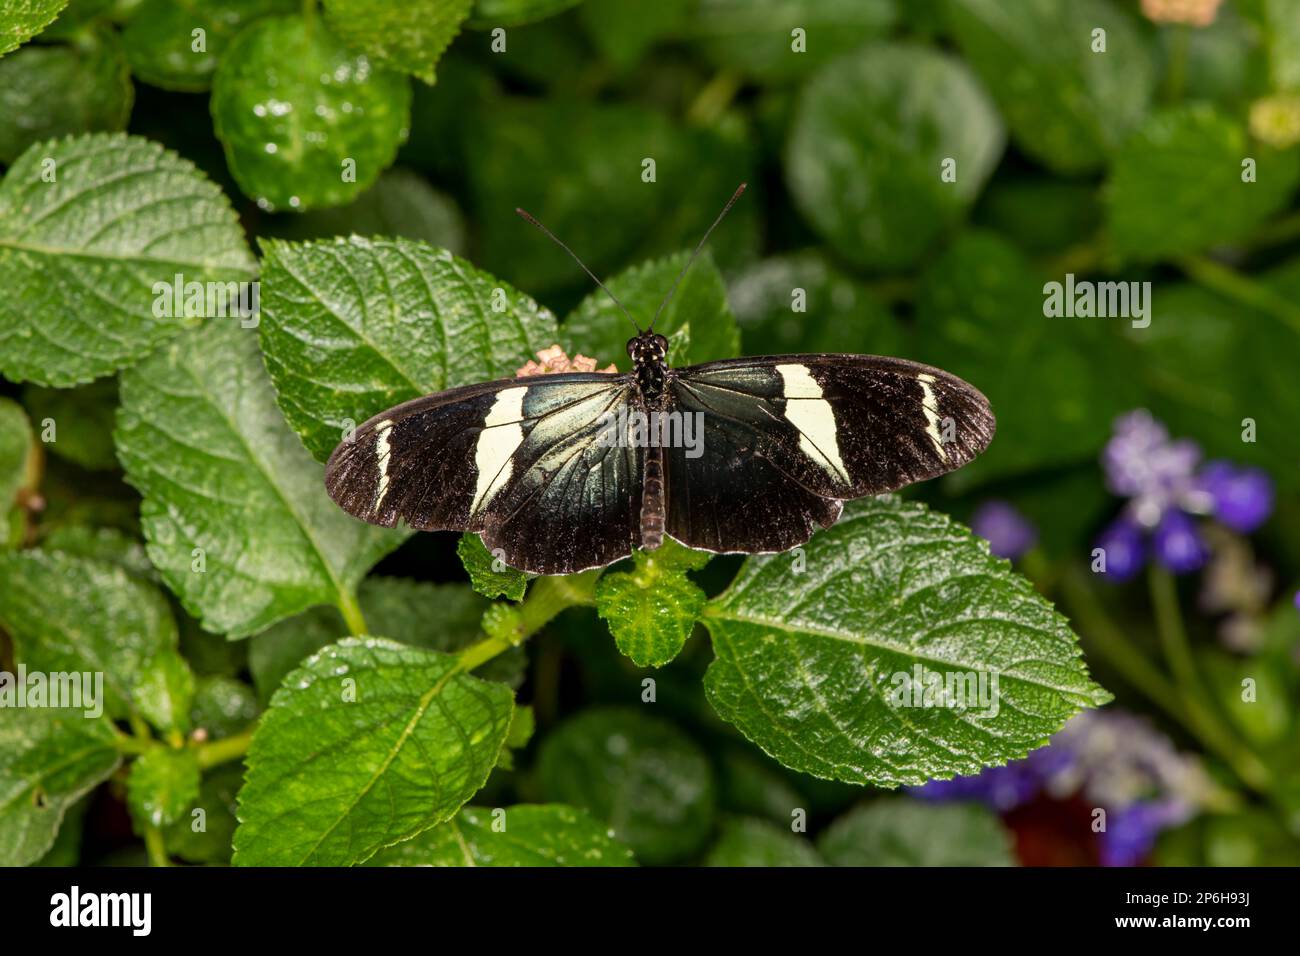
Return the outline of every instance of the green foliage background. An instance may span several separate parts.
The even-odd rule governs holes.
[[[421,0],[401,4],[351,0],[29,0],[0,7],[0,506],[0,665],[105,673],[105,713],[0,709],[0,862],[537,865],[1001,865],[1014,861],[1007,827],[978,805],[936,805],[880,791],[1003,764],[1039,747],[1075,713],[1111,699],[1088,672],[1207,761],[1223,799],[1161,845],[1159,861],[1257,864],[1300,858],[1298,620],[1287,599],[1299,571],[1300,282],[1300,9],[1286,0],[1226,0],[1211,26],[1154,25],[1125,0]],[[477,538],[386,531],[354,522],[324,496],[320,466],[349,426],[401,401],[454,385],[508,375],[552,342],[626,368],[624,320],[562,253],[514,215],[523,206],[572,246],[644,323],[723,201],[742,180],[751,186],[660,320],[679,364],[750,353],[833,351],[900,355],[948,368],[984,390],[999,416],[998,439],[972,466],[900,497],[859,503],[797,555],[713,559],[672,545],[598,573],[532,580],[496,565]],[[1248,656],[1223,652],[1184,586],[1194,684],[1169,691],[1146,595],[1088,581],[1090,540],[1114,511],[1096,462],[1116,415],[1145,406],[1208,452],[1266,468],[1278,488],[1278,510],[1256,543],[1280,583],[1266,643]],[[987,725],[945,708],[899,717],[878,686],[921,661],[943,670],[1000,669],[1005,711]],[[1043,317],[1043,284],[1067,274],[1154,283],[1153,323]],[[155,282],[261,280],[258,321],[155,313]],[[1011,500],[1037,524],[1041,543],[1016,574],[956,521],[991,496]],[[1237,700],[1242,674],[1269,688],[1256,709]]]

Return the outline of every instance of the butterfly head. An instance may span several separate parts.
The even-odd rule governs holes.
[[[668,348],[668,339],[663,335],[650,331],[646,331],[629,340],[626,347],[629,355],[637,367],[651,364],[662,365],[666,359]]]

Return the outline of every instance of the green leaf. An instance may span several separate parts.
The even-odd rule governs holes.
[[[401,237],[425,242],[461,255],[466,245],[464,220],[453,199],[431,187],[422,176],[409,170],[394,167],[382,173],[374,185],[349,205],[300,213],[284,213],[265,224],[262,234],[298,241],[347,235]]]
[[[458,541],[457,552],[469,577],[474,591],[490,599],[505,597],[514,602],[522,601],[529,581],[529,575],[508,566],[494,558],[477,534],[464,534]]]
[[[51,531],[41,542],[43,549],[118,565],[136,577],[157,582],[158,575],[142,543],[115,528],[80,525],[64,525]]]
[[[898,18],[894,0],[700,0],[686,33],[698,42],[706,56],[719,66],[735,70],[768,83],[799,79],[836,57],[886,33]],[[795,29],[803,30],[803,50],[796,50]]]
[[[912,798],[884,798],[855,809],[836,820],[818,839],[817,848],[831,864],[838,866],[948,866],[977,867],[1014,865],[1010,836],[995,815],[982,805],[970,803],[932,803]]]
[[[407,645],[451,653],[464,648],[481,637],[480,622],[488,604],[464,585],[421,582],[372,575],[362,582],[357,598],[369,628]],[[251,640],[249,667],[261,698],[267,701],[286,675],[311,654],[347,635],[347,630],[337,612],[329,608],[317,608],[274,626]],[[521,647],[491,659],[479,671],[479,676],[517,686],[523,675],[524,655]]]
[[[169,90],[197,92],[209,89],[218,65],[238,33],[257,18],[275,13],[294,13],[301,6],[292,0],[205,0],[201,3],[179,3],[174,0],[144,0],[134,11],[122,32],[122,40],[133,72],[144,82]],[[202,30],[202,50],[196,50],[195,30]]]
[[[203,730],[209,740],[221,739],[244,730],[261,713],[257,697],[252,688],[242,681],[231,677],[217,675],[198,677],[190,713],[190,723],[197,729]]]
[[[676,32],[684,21],[692,6],[691,0],[660,0],[652,4],[629,4],[623,0],[587,0],[580,6],[578,15],[582,24],[595,47],[618,68],[624,69],[634,64],[659,40]]]
[[[822,778],[888,787],[966,774],[1020,757],[1043,743],[1075,713],[1111,698],[1089,678],[1066,620],[1003,560],[990,556],[985,542],[924,505],[887,496],[851,503],[836,526],[813,537],[801,554],[749,557],[729,589],[710,602],[703,619],[712,636],[716,658],[704,678],[707,695],[716,712],[785,766]],[[932,674],[984,681],[982,699],[968,702],[954,695],[955,706],[898,693],[919,667]]]
[[[753,818],[730,818],[723,821],[720,836],[705,858],[704,865],[712,867],[812,867],[825,866],[811,842],[767,821]]]
[[[161,650],[143,666],[135,696],[138,710],[153,726],[161,731],[184,734],[190,729],[190,711],[195,693],[195,677],[188,664],[174,648],[169,647]]]
[[[519,26],[549,18],[579,4],[582,0],[473,0],[473,22],[476,27]]]
[[[726,286],[711,257],[705,252],[694,264],[655,324],[655,331],[670,336],[689,325],[692,329],[684,361],[688,364],[737,356],[740,351],[740,337],[728,304]],[[579,352],[595,357],[600,368],[613,362],[623,369],[631,368],[625,344],[636,333],[626,317],[603,290],[597,290],[589,295],[567,316],[561,326],[560,339],[571,356]],[[689,257],[689,252],[680,252],[661,259],[639,264],[605,281],[611,292],[623,303],[634,321],[647,328]]]
[[[117,718],[141,706],[136,699],[150,663],[158,653],[177,647],[176,625],[164,596],[154,587],[118,565],[59,552],[33,549],[19,552],[0,552],[0,579],[6,583],[0,590],[0,624],[14,639],[16,659],[34,670],[46,672],[99,672],[103,674],[104,712]]]
[[[920,260],[941,234],[957,222],[971,205],[1002,154],[1004,135],[1000,118],[981,86],[961,61],[926,47],[893,44],[870,46],[827,65],[811,79],[800,97],[787,148],[786,179],[795,203],[812,226],[848,261],[864,267],[886,270],[911,266]],[[956,160],[956,182],[942,181],[944,161]]]
[[[607,573],[600,578],[596,590],[597,612],[607,623],[621,651],[639,667],[660,667],[676,657],[690,635],[706,603],[705,592],[684,574],[686,570],[702,567],[711,558],[707,553],[692,551],[666,538],[660,550],[634,552],[635,571]]]
[[[164,842],[170,854],[193,863],[228,864],[231,858],[233,837],[237,824],[236,816],[237,794],[243,782],[243,765],[238,763],[221,765],[203,776],[198,795],[191,807],[164,831]],[[196,815],[196,809],[203,812]]]
[[[1013,6],[993,0],[952,0],[949,6],[951,31],[966,59],[990,91],[1002,113],[1018,148],[1058,173],[1073,174],[1097,169],[1147,113],[1155,83],[1155,72],[1147,42],[1127,12],[1109,0],[1021,0]],[[1093,52],[1094,30],[1105,30],[1105,52]]]
[[[127,780],[127,802],[139,833],[147,827],[161,827],[177,822],[200,794],[200,773],[194,750],[188,749],[172,749],[159,746],[148,750],[132,764]]]
[[[1268,217],[1288,204],[1300,179],[1300,157],[1294,149],[1278,151],[1248,140],[1242,125],[1202,103],[1153,114],[1118,152],[1105,193],[1111,243],[1116,254],[1127,259],[1149,261],[1192,253],[1244,238]],[[1255,163],[1255,182],[1243,182],[1243,162],[1251,158]]]
[[[53,21],[67,4],[69,0],[10,0],[0,12],[0,57],[9,52],[39,33]]]
[[[240,794],[239,827],[234,838],[236,865],[348,865],[363,862],[383,847],[405,840],[451,817],[485,783],[501,749],[511,719],[512,693],[505,685],[483,681],[458,671],[455,657],[405,646],[382,638],[347,639],[320,651],[286,679],[263,718],[249,750],[247,782]]]
[[[402,3],[393,3],[388,0],[323,0],[326,20],[333,32],[350,47],[363,53],[381,67],[412,74],[429,84],[436,82],[435,65],[468,16],[475,0],[408,0]]]
[[[1267,59],[1273,86],[1277,89],[1294,91],[1300,89],[1300,21],[1296,17],[1293,5],[1286,0],[1261,0],[1268,50]]]
[[[345,429],[401,402],[454,386],[512,376],[534,350],[555,342],[555,318],[529,298],[445,251],[408,239],[353,238],[303,243],[266,241],[262,293],[261,343],[283,413],[317,459],[324,461],[344,437]]]
[[[617,838],[632,848],[638,859],[651,865],[682,860],[700,848],[711,830],[714,811],[713,773],[706,757],[693,741],[668,721],[628,708],[596,707],[572,717],[543,739],[537,763],[538,783],[545,798],[585,808],[612,828]]]
[[[839,353],[901,355],[906,353],[903,327],[866,285],[837,268],[827,256],[815,249],[763,259],[733,274],[728,288],[729,298],[739,324],[746,354]]]
[[[0,162],[10,164],[33,143],[61,136],[98,130],[114,131],[126,128],[134,96],[128,65],[114,34],[106,31],[85,33],[74,45],[32,45],[0,62]]]
[[[761,755],[751,755],[751,750],[733,746],[725,751],[718,762],[719,770],[719,807],[730,813],[760,817],[788,828],[794,818],[794,811],[801,809],[807,812],[809,808],[808,802],[789,784],[778,766]]]
[[[65,814],[72,805],[115,771],[121,759],[114,745],[114,730],[107,718],[86,719],[81,712],[37,707],[11,711],[0,724],[0,866],[27,866],[41,858],[53,844]]]
[[[960,375],[988,396],[998,420],[998,435],[988,452],[946,480],[957,486],[1040,468],[1094,459],[1109,436],[1112,419],[1142,401],[1136,362],[1122,334],[1132,326],[1127,318],[1075,318],[1044,315],[1047,286],[1018,250],[1000,237],[984,231],[964,232],[922,275],[915,308],[916,358]],[[1052,276],[1052,281],[1063,283],[1064,276]]]
[[[151,558],[187,610],[210,631],[244,637],[316,604],[335,603],[353,591],[373,563],[403,540],[403,533],[362,524],[339,510],[325,493],[321,470],[282,420],[259,352],[255,332],[223,321],[177,338],[123,377],[116,441],[128,481],[142,493],[141,517]]]
[[[353,53],[318,24],[295,16],[264,18],[240,33],[230,46],[214,77],[211,106],[216,134],[224,146],[229,170],[243,192],[267,210],[302,210],[346,204],[368,189],[394,158],[408,131],[411,92],[405,76],[373,66],[364,55]]]
[[[135,137],[101,133],[36,144],[10,167],[0,187],[0,282],[9,292],[0,303],[0,373],[11,380],[63,386],[85,382],[133,364],[194,319],[155,317],[155,283],[171,283],[178,273],[188,282],[222,282],[252,279],[256,267],[226,196],[190,163],[155,143]]]
[[[478,866],[581,867],[634,866],[636,862],[630,850],[613,839],[608,829],[579,808],[557,804],[530,805],[522,804],[506,808],[465,807],[452,819],[411,839],[380,851],[369,861],[370,865],[399,866]]]
[[[110,470],[118,467],[112,436],[112,431],[118,399],[118,384],[115,377],[107,377],[75,389],[53,388],[30,384],[23,389],[22,400],[36,422],[44,428],[44,420],[49,419],[55,424],[54,440],[43,444],[51,453],[89,470]]]
[[[28,483],[30,463],[34,452],[34,438],[30,422],[22,407],[8,398],[0,396],[0,514],[5,514],[15,502],[19,491]]]

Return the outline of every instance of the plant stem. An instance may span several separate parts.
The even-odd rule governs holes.
[[[151,867],[171,867],[171,862],[166,849],[164,837],[161,829],[155,826],[147,826],[144,835],[144,840]]]
[[[1203,256],[1183,256],[1175,260],[1176,265],[1199,285],[1276,318],[1300,335],[1300,307],[1296,306],[1267,286],[1229,267]]]
[[[252,740],[257,724],[253,723],[237,734],[197,745],[196,750],[196,759],[201,770],[205,770],[223,763],[239,759],[245,754]]]
[[[1178,102],[1184,97],[1187,61],[1190,38],[1190,27],[1185,24],[1176,24],[1172,29],[1168,70],[1166,74],[1165,93],[1168,102]]]
[[[458,655],[458,670],[464,672],[472,670],[512,647],[522,643],[567,607],[593,603],[596,583],[600,571],[588,571],[577,575],[540,577],[530,587],[524,601],[518,607],[518,618],[513,627],[506,632],[490,636],[460,651]]]
[[[350,634],[354,636],[360,636],[369,634],[369,630],[354,592],[340,590],[337,606],[343,617]]]

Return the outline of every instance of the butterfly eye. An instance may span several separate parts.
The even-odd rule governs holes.
[[[661,335],[655,335],[655,342],[660,352],[666,354],[669,342],[665,336]]]
[[[634,338],[627,341],[626,350],[629,356],[634,356],[638,343],[637,339]]]

